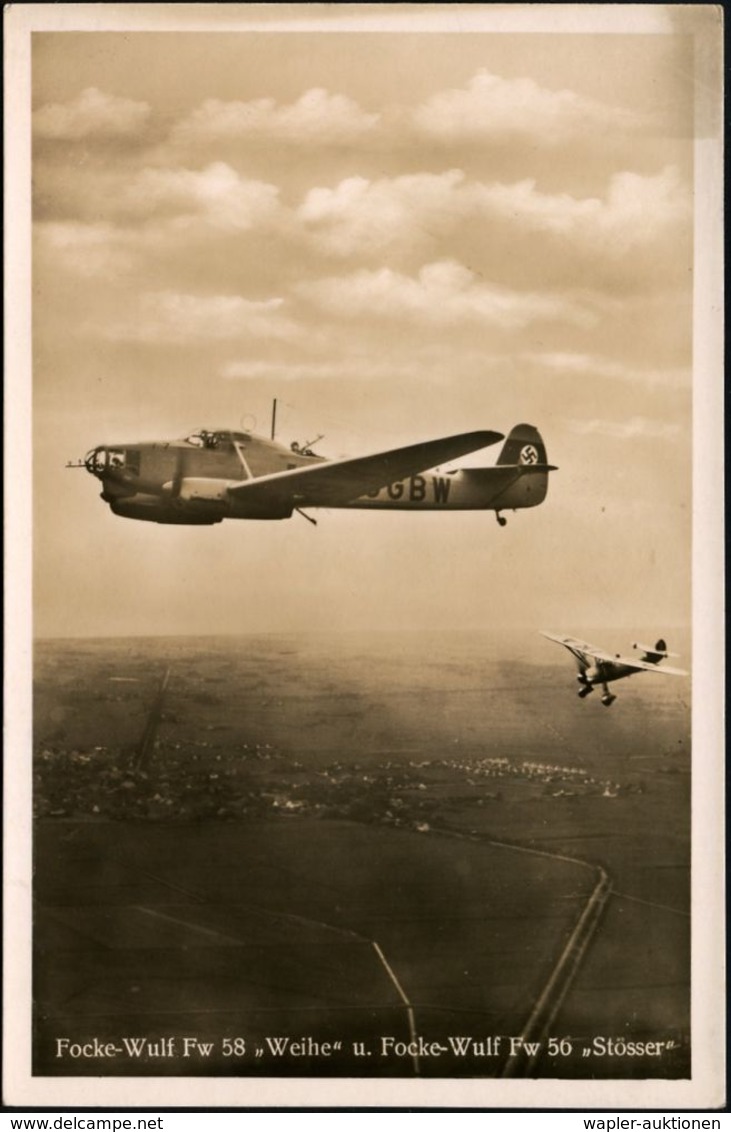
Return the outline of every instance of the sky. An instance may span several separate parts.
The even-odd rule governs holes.
[[[575,634],[584,625],[656,626],[659,635],[689,624],[691,609],[693,358],[693,40],[670,21],[659,35],[625,31],[621,4],[608,34],[470,30],[457,9],[432,5],[430,31],[420,30],[418,7],[403,11],[394,29],[357,30],[358,6],[323,6],[318,29],[283,30],[272,5],[258,26],[178,32],[162,13],[154,31],[36,31],[32,45],[34,633],[40,637],[390,629],[549,629]],[[324,456],[354,455],[474,429],[508,430],[522,420],[539,427],[556,471],[543,506],[514,514],[500,530],[492,513],[427,514],[320,511],[316,528],[296,516],[281,523],[225,522],[213,528],[169,528],[115,517],[98,497],[99,484],[83,471],[63,467],[98,444],[184,436],[196,427],[253,428],[267,436],[275,397],[278,440],[313,440]],[[459,462],[493,464],[497,447]]]

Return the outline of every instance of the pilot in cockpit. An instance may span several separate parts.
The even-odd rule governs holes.
[[[207,449],[214,449],[218,447],[218,435],[202,429],[201,431],[193,434],[188,437],[188,442],[197,447],[203,447]]]

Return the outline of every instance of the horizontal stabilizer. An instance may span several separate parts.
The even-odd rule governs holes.
[[[650,655],[662,657],[678,657],[679,653],[669,652],[664,646],[664,642],[658,642],[656,646],[651,646],[637,642],[633,642],[632,647],[635,649],[640,650]]]

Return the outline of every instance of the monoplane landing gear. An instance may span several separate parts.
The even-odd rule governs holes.
[[[604,706],[609,707],[617,699],[616,695],[611,694],[606,685],[603,685],[604,693],[602,696],[601,701]]]
[[[586,685],[579,690],[578,695],[581,699],[585,698],[592,693],[593,689],[591,685]]]
[[[502,527],[506,526],[507,522],[507,519],[501,515],[497,510],[496,513],[496,519],[498,524]]]

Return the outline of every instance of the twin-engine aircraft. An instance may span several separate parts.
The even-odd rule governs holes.
[[[433,511],[488,509],[495,511],[499,525],[506,524],[502,511],[536,506],[545,499],[550,471],[543,442],[535,427],[523,423],[512,429],[494,466],[467,468],[443,472],[436,466],[501,441],[504,435],[491,431],[475,431],[356,458],[329,460],[315,454],[308,445],[285,445],[246,431],[200,430],[181,440],[97,446],[72,467],[84,467],[102,483],[101,497],[116,515],[167,524],[210,525],[227,518],[270,520],[289,518],[296,511],[315,522],[303,509],[321,508],[394,509]]]
[[[685,671],[667,666],[659,668],[659,664],[664,658],[678,656],[667,651],[666,642],[660,638],[654,647],[637,643],[632,644],[634,649],[642,650],[643,656],[639,659],[621,657],[618,653],[614,656],[587,643],[568,636],[558,636],[543,631],[543,636],[562,645],[572,653],[578,666],[577,680],[580,685],[578,696],[583,699],[591,693],[596,685],[601,685],[604,691],[600,701],[608,708],[617,698],[608,691],[608,683],[645,671],[684,676],[689,674]]]

